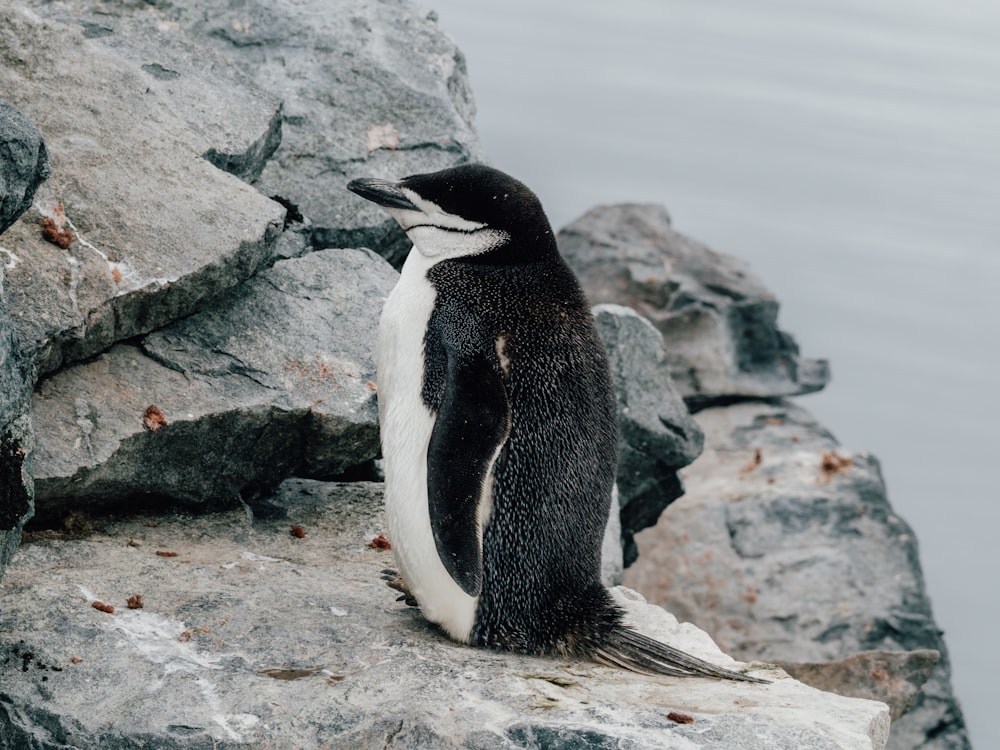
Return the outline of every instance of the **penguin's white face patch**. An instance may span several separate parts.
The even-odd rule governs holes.
[[[435,203],[424,198],[412,190],[403,187],[401,191],[420,211],[390,207],[383,207],[402,227],[417,250],[426,257],[438,260],[475,255],[489,251],[509,241],[510,237],[508,233],[445,211]]]

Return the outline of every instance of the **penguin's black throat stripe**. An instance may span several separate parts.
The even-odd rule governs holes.
[[[495,231],[485,226],[473,228],[465,228],[444,226],[430,222],[426,223],[421,223],[408,226],[405,230],[407,233],[412,230],[424,227],[437,229],[441,231],[453,233],[471,235],[488,231]]]

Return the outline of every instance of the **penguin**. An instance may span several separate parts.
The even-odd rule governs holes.
[[[623,623],[623,613],[600,580],[601,544],[610,509],[618,452],[617,407],[606,356],[583,290],[558,251],[553,232],[539,200],[528,187],[499,170],[480,164],[467,164],[432,173],[412,175],[397,182],[374,178],[353,179],[346,188],[383,208],[403,229],[413,245],[381,313],[377,345],[377,390],[385,480],[385,519],[402,581],[394,584],[452,639],[473,646],[528,654],[579,657],[641,673],[722,678],[750,682],[764,681],[717,666],[638,633]]]

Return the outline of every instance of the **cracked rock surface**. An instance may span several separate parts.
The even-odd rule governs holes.
[[[881,657],[881,666],[861,674],[860,686],[892,693],[891,681],[907,681],[914,673],[913,662],[926,664],[926,649],[941,655],[916,682],[920,695],[900,699],[913,706],[893,724],[889,745],[893,750],[968,748],[961,712],[950,690],[950,669],[944,640],[935,623],[924,584],[914,532],[890,507],[877,461],[871,454],[844,449],[807,411],[787,401],[771,403],[750,402],[703,410],[695,416],[705,433],[705,452],[681,474],[688,492],[666,510],[655,527],[638,534],[639,560],[626,572],[625,583],[643,592],[649,599],[706,629],[718,642],[741,658],[786,662],[837,662],[870,651],[893,652],[900,658]],[[842,685],[851,690],[846,668],[840,668]],[[808,679],[809,664],[801,665],[802,679]]]
[[[269,262],[285,209],[202,157],[207,150],[229,144],[228,123],[226,101],[216,97],[212,118],[192,128],[190,107],[176,105],[170,90],[184,79],[166,80],[86,36],[85,29],[42,18],[18,5],[5,5],[0,11],[0,90],[35,121],[45,136],[53,169],[51,177],[38,191],[32,208],[4,236],[4,246],[20,260],[7,274],[6,290],[11,316],[23,344],[43,374],[102,351],[115,342],[154,329],[197,309],[205,300],[249,277],[258,267]],[[269,117],[258,118],[261,128],[268,129],[279,104],[271,99]],[[44,239],[40,222],[47,220],[54,226],[55,241]],[[238,101],[243,92],[234,90],[230,98]]]
[[[77,508],[95,512],[130,504],[174,502],[190,507],[223,508],[245,501],[261,513],[269,510],[258,503],[260,495],[291,474],[329,478],[378,455],[374,352],[378,310],[398,276],[385,260],[366,250],[323,250],[277,263],[201,312],[147,336],[138,344],[119,344],[90,362],[72,367],[38,384],[33,405],[38,436],[35,474],[41,521]]]
[[[438,170],[481,157],[473,123],[475,108],[462,53],[437,26],[436,15],[399,0],[249,0],[237,3],[226,0],[175,0],[158,10],[165,20],[247,72],[259,87],[284,101],[282,143],[255,183],[262,192],[290,200],[312,223],[312,244],[317,247],[373,247],[398,266],[410,244],[397,225],[373,204],[343,190],[349,180],[362,176],[393,178]]]
[[[333,484],[291,479],[280,488],[288,520],[251,522],[239,511],[197,517],[163,516],[100,520],[71,539],[56,534],[24,544],[3,585],[4,609],[0,625],[0,745],[36,750],[152,747],[177,749],[257,747],[486,748],[615,747],[685,749],[703,747],[881,750],[889,725],[886,705],[822,693],[764,667],[754,671],[775,681],[765,686],[710,680],[645,677],[586,662],[530,657],[470,649],[446,640],[384,585],[379,572],[392,562],[391,553],[369,546],[382,527],[380,484]],[[703,633],[620,588],[616,596],[636,628],[701,656],[732,666]],[[305,536],[290,534],[291,523]]]

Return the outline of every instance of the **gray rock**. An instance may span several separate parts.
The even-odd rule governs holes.
[[[20,540],[22,527],[33,513],[33,483],[30,470],[33,445],[33,434],[30,412],[31,387],[34,379],[30,358],[24,354],[8,314],[4,289],[5,272],[16,266],[18,259],[0,243],[0,578]],[[7,229],[29,206],[38,186],[50,173],[46,148],[40,134],[31,121],[8,102],[0,99],[0,233]]]
[[[259,86],[284,100],[283,142],[256,183],[266,195],[279,195],[296,205],[312,222],[315,247],[372,247],[398,265],[410,244],[396,224],[377,207],[345,191],[346,182],[357,176],[399,177],[448,167],[480,156],[473,124],[474,107],[463,55],[435,23],[435,16],[406,1],[328,0],[174,0],[158,10],[201,44],[209,45],[250,74]]]
[[[776,680],[767,686],[705,680],[645,677],[586,662],[539,658],[471,649],[446,640],[383,584],[379,572],[393,561],[390,553],[368,546],[383,530],[380,484],[321,485],[296,480],[281,487],[299,497],[281,504],[299,507],[287,521],[250,521],[239,511],[200,517],[158,516],[99,522],[83,539],[39,538],[23,545],[8,572],[0,644],[0,745],[45,750],[60,748],[206,747],[511,748],[593,747],[664,748],[721,747],[818,749],[883,747],[889,716],[884,704],[821,693],[763,667],[755,673]],[[732,664],[703,634],[620,588],[615,595],[639,630],[711,659]],[[127,601],[141,594],[143,609],[129,609]],[[93,608],[94,601],[116,608],[113,614]],[[289,533],[291,524],[301,527],[302,539]]]
[[[579,277],[592,303],[616,303],[632,307],[660,329],[667,343],[667,361],[675,385],[693,409],[748,397],[770,397],[804,393],[821,389],[829,379],[827,361],[800,358],[798,348],[791,336],[777,327],[778,302],[745,263],[711,249],[672,230],[666,210],[662,206],[628,204],[596,207],[558,232],[559,249]]]
[[[890,507],[877,462],[870,454],[845,450],[804,410],[785,401],[773,404],[749,403],[706,409],[696,416],[705,433],[706,451],[682,473],[688,493],[666,510],[657,526],[638,535],[639,561],[626,572],[625,583],[709,631],[718,642],[743,658],[795,662],[837,661],[870,650],[900,652],[931,649],[942,655],[911,709],[893,726],[890,749],[968,748],[962,713],[952,693],[946,646],[934,619],[922,576],[916,540],[911,529]]]
[[[672,383],[666,368],[663,338],[652,325],[629,308],[604,304],[594,308],[595,320],[607,352],[619,406],[620,447],[617,483],[620,495],[622,536],[625,566],[636,560],[635,533],[654,524],[668,504],[684,493],[676,470],[691,463],[701,452],[703,435]]]
[[[901,652],[866,651],[836,661],[816,662],[775,662],[791,676],[813,687],[840,695],[865,698],[882,702],[889,706],[892,721],[897,721],[916,704],[922,687],[931,675],[940,658],[939,652],[927,649]]]
[[[164,499],[204,510],[235,506],[243,499],[259,513],[282,513],[258,497],[290,474],[329,478],[374,458],[378,452],[374,351],[378,311],[398,275],[384,260],[367,250],[327,250],[280,262],[232,291],[204,311],[147,336],[140,345],[120,344],[90,362],[74,366],[40,382],[33,401],[38,440],[35,468],[39,519],[45,524],[75,508],[95,512],[145,502],[162,505]]]
[[[47,178],[51,171],[44,140],[33,123],[15,107],[7,101],[0,99],[0,233],[4,232],[30,205],[38,186]],[[4,257],[0,256],[0,267],[7,262]]]
[[[171,44],[163,40],[145,68],[129,59],[139,54],[101,44],[103,38],[53,20],[45,20],[19,6],[0,9],[0,90],[37,123],[45,138],[53,168],[52,176],[37,192],[32,209],[3,236],[11,260],[6,276],[7,303],[21,340],[43,374],[102,351],[116,341],[144,333],[194,311],[207,300],[242,281],[272,260],[272,247],[282,224],[285,209],[199,156],[212,152],[229,154],[237,141],[247,148],[272,136],[277,119],[278,101],[247,88],[207,87],[205,77],[216,77],[220,70],[211,67],[201,79],[193,77],[202,58],[193,59],[178,78],[163,77],[159,59],[179,68],[184,50],[178,50],[176,59],[160,56]],[[49,220],[49,236],[64,247],[45,240],[39,222]],[[247,121],[258,128],[257,140],[247,133]],[[256,107],[259,115],[248,121],[245,112]],[[198,104],[198,91],[210,96]]]
[[[33,448],[33,433],[30,412],[30,402],[33,373],[30,360],[22,351],[7,313],[3,298],[3,286],[0,278],[0,578],[20,539],[23,524],[32,517],[34,492],[31,471],[31,460]]]
[[[148,93],[169,100],[172,114],[186,122],[193,133],[202,134],[210,144],[202,155],[215,166],[248,182],[257,178],[281,141],[281,99],[258,89],[243,72],[209,49],[192,43],[181,30],[161,13],[138,4],[111,4],[89,0],[21,0],[43,17],[80,28],[85,38],[143,71],[153,80]]]
[[[601,582],[608,587],[621,585],[624,573],[623,537],[622,532],[620,499],[617,485],[613,489],[609,516],[602,541],[601,556]]]

